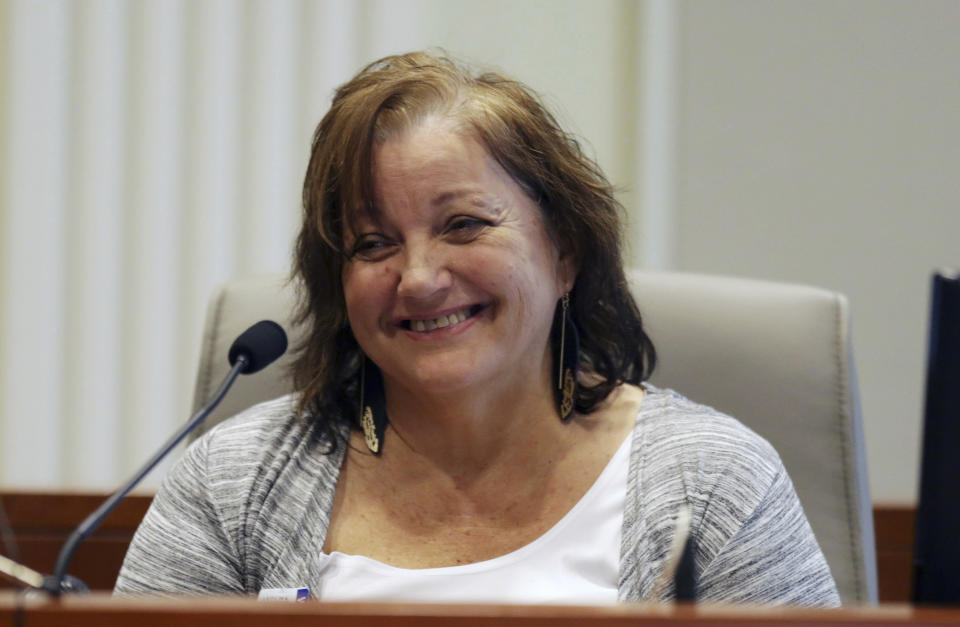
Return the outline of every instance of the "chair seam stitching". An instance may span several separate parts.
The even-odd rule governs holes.
[[[843,484],[847,510],[846,514],[847,518],[849,539],[854,558],[853,571],[857,600],[863,602],[862,587],[862,567],[863,555],[855,534],[855,525],[859,526],[859,516],[854,517],[854,512],[858,512],[859,504],[851,501],[850,470],[851,455],[848,434],[852,438],[852,418],[849,414],[853,412],[852,403],[848,412],[845,402],[849,385],[847,370],[844,366],[843,344],[842,337],[845,322],[842,315],[843,307],[839,295],[834,294],[835,320],[835,355],[839,380],[837,405],[840,418],[839,425],[841,430],[840,437],[844,479]]]
[[[204,398],[208,398],[210,393],[210,382],[212,378],[212,374],[214,361],[214,351],[217,344],[217,340],[222,320],[223,304],[226,297],[226,290],[222,287],[215,302],[213,317],[213,331],[207,339],[207,347],[206,351],[210,358],[204,370],[204,379],[202,388],[204,392]]]

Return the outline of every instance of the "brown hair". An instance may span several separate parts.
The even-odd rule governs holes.
[[[576,411],[590,413],[621,382],[639,383],[649,376],[656,362],[655,352],[627,286],[621,259],[621,206],[614,197],[613,189],[596,164],[584,155],[576,139],[564,132],[534,92],[520,83],[493,72],[474,75],[446,57],[416,52],[376,60],[336,91],[332,105],[315,131],[303,192],[303,220],[296,246],[293,274],[302,286],[297,322],[308,329],[293,367],[295,389],[301,394],[298,412],[322,423],[324,434],[338,433],[344,424],[356,424],[362,355],[347,321],[341,274],[347,255],[343,248],[345,229],[351,228],[350,217],[373,208],[372,154],[378,144],[436,114],[474,135],[540,207],[550,236],[573,252],[580,268],[569,300],[580,335],[581,369],[589,374],[581,379],[575,402]]]

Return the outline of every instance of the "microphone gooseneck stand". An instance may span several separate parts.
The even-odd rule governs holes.
[[[73,531],[59,553],[53,575],[44,578],[42,589],[56,596],[63,592],[85,592],[88,588],[79,580],[66,574],[72,557],[80,543],[84,540],[101,524],[104,519],[135,486],[176,446],[212,412],[226,394],[236,379],[250,362],[246,355],[241,355],[233,366],[212,400],[204,406],[163,445],[144,466],[139,469],[130,480],[108,498]]]
[[[229,351],[229,360],[232,367],[211,400],[192,416],[132,477],[82,522],[71,534],[59,553],[53,575],[44,577],[40,588],[55,597],[63,593],[87,592],[88,588],[82,581],[67,574],[70,562],[79,544],[90,535],[129,492],[175,447],[210,414],[221,401],[240,374],[251,374],[264,368],[285,352],[287,345],[286,336],[281,326],[271,321],[261,321],[250,327],[235,340]]]

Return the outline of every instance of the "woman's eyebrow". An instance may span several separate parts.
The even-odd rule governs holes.
[[[469,188],[454,190],[443,192],[434,197],[430,203],[434,206],[440,206],[465,197],[473,197],[472,205],[485,206],[489,204],[489,201],[480,190]]]

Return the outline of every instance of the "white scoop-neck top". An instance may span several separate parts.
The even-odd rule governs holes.
[[[334,552],[321,555],[320,573],[321,588],[312,592],[314,597],[328,601],[380,601],[458,603],[578,604],[616,604],[622,526],[631,438],[627,436],[592,486],[561,520],[536,540],[512,552],[489,560],[458,566],[418,569],[399,568],[362,556]]]

